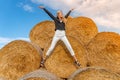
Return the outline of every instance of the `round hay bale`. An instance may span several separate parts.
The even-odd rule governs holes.
[[[43,69],[39,69],[41,70],[37,70],[29,73],[25,75],[21,78],[19,79],[22,80],[62,80],[55,75]]]
[[[79,69],[70,76],[68,80],[120,80],[120,75],[119,75],[115,73],[110,72],[107,70],[102,68],[94,67],[89,67],[87,68]]]
[[[51,72],[62,78],[66,78],[77,69],[77,68],[74,63],[74,61],[72,57],[66,47],[62,41],[59,41],[57,45],[52,53],[46,61],[45,64],[46,69]],[[68,38],[73,49],[78,60],[81,64],[81,67],[85,67],[87,63],[86,52],[86,50],[83,46],[80,41],[75,38],[71,36],[68,36]],[[42,53],[45,54],[46,54],[46,52],[48,49],[50,45],[50,42],[48,46],[47,44],[47,49],[44,49],[46,50]]]
[[[52,38],[54,34],[54,23],[51,21],[45,21],[41,22],[36,25],[35,24],[35,28],[34,26],[30,33],[30,40],[35,43],[38,44],[39,44],[40,47],[44,49],[45,48],[45,44],[51,39],[52,39]]]
[[[31,71],[38,69],[40,65],[40,61],[41,59],[40,54],[38,50],[39,49],[36,49],[35,45],[33,46],[34,45],[30,43],[25,41],[20,40],[17,40],[13,41],[8,44],[0,50],[0,76],[8,78],[10,80],[17,80],[18,78]]]
[[[82,41],[83,44],[84,42],[84,45],[87,45],[90,40],[95,37],[95,36],[98,32],[97,26],[96,25],[93,21],[92,19],[85,17],[75,17],[77,18],[68,19],[68,21],[66,26],[67,30],[66,28],[67,34],[67,35],[71,35],[74,36]]]
[[[102,33],[98,33],[94,39],[88,44],[87,49],[89,53],[86,55],[90,56],[88,58],[90,67],[91,66],[100,66],[108,69],[115,72],[120,73],[120,35],[116,33],[112,32],[100,32]]]

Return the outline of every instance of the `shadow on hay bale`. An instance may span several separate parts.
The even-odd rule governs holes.
[[[62,78],[66,78],[77,69],[77,68],[74,63],[74,61],[72,57],[66,47],[62,41],[60,41],[56,46],[53,52],[52,52],[50,56],[46,61],[45,66],[47,70],[53,73]],[[87,61],[86,54],[86,50],[79,40],[78,40],[75,38],[71,36],[67,36],[73,49],[78,60],[81,64],[81,67],[86,67]],[[50,41],[48,46],[47,44],[47,47],[43,53],[45,57],[46,52],[48,49],[50,45]]]
[[[29,73],[25,75],[21,78],[19,79],[22,80],[62,80],[55,75],[43,69],[39,69],[41,70],[37,70]]]
[[[89,53],[86,55],[89,56],[88,59],[90,63],[89,65],[92,66],[100,66],[108,69],[109,70],[113,71],[114,72],[120,73],[120,35],[116,33],[112,32],[100,32],[102,33],[98,33],[94,39],[88,44],[87,49]]]
[[[66,34],[69,35],[74,36],[80,40],[81,40],[84,45],[88,45],[87,44],[98,32],[97,27],[93,21],[89,18],[85,17],[78,17],[76,18],[68,18],[67,24],[66,27]],[[46,44],[46,42],[47,44],[49,40],[50,41],[54,35],[55,30],[54,32],[55,27],[54,22],[50,21],[45,21],[41,22],[34,26],[30,33],[30,37],[31,41],[36,43],[39,44],[40,47],[44,49]]]
[[[113,73],[105,69],[98,67],[89,67],[87,68],[79,69],[72,74],[68,79],[69,80],[120,80],[120,75],[119,75],[115,73]]]
[[[21,40],[16,40],[14,41],[13,41],[8,44],[0,50],[0,76],[8,78],[10,80],[17,80],[18,78],[31,71],[38,69],[40,65],[40,59],[41,61],[40,54],[40,48],[38,52],[38,48],[34,45],[28,42]]]

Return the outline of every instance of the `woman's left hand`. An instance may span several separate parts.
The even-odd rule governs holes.
[[[72,8],[71,11],[72,11],[76,8]]]

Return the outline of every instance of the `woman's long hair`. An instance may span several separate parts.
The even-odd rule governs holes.
[[[60,12],[62,13],[62,18],[61,19],[66,25],[67,19],[63,16],[63,12],[60,10],[58,10],[57,13],[57,18]]]

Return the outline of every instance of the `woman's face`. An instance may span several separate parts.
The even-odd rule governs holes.
[[[63,15],[62,11],[58,11],[57,14],[58,17],[61,18],[63,17]]]

